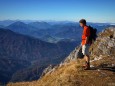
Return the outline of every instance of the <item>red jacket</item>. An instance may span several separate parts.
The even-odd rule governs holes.
[[[86,37],[89,37],[90,35],[90,30],[88,26],[84,26],[83,28],[82,39],[82,45],[85,45],[86,43]],[[88,44],[91,44],[89,41]]]

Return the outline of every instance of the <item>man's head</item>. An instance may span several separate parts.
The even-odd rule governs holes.
[[[81,19],[79,22],[81,27],[84,27],[86,24],[86,20],[85,19]]]

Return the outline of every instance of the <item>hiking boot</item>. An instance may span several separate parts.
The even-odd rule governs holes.
[[[90,68],[90,64],[91,63],[87,62],[86,63],[83,67],[84,70],[89,70]]]

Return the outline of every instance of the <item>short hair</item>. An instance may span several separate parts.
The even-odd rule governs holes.
[[[81,23],[86,24],[86,20],[84,19],[82,19],[78,22]]]

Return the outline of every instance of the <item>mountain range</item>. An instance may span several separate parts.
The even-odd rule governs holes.
[[[45,22],[30,22],[26,23],[19,21],[4,21],[7,22],[6,25],[3,24],[5,24],[4,22],[0,22],[1,26],[0,24],[0,32],[0,64],[1,62],[0,69],[0,82],[4,83],[11,82],[30,81],[39,79],[44,69],[50,64],[54,66],[58,64],[65,59],[68,54],[78,45],[80,44],[81,40],[82,29],[77,22],[61,22],[55,23],[49,22],[51,23]],[[95,23],[89,23],[89,25],[91,25],[98,29],[98,33],[105,28],[112,26],[115,26],[113,25],[107,24],[103,23],[103,24],[98,23],[94,24]]]
[[[24,82],[10,83],[6,85],[9,86],[110,86],[115,85],[115,50],[115,27],[110,27],[108,28],[107,28],[100,33],[99,32],[98,37],[95,42],[91,45],[90,50],[89,50],[91,54],[90,53],[91,63],[91,69],[89,70],[83,70],[82,66],[84,61],[83,59],[79,59],[76,57],[75,57],[78,52],[78,50],[79,46],[78,46],[66,57],[64,61],[63,61],[59,64],[53,67],[52,65],[48,66],[44,71],[41,77],[41,78],[36,81],[28,82]]]
[[[82,31],[81,26],[80,28],[79,23],[75,22],[66,22],[53,24],[46,22],[35,22],[25,23],[20,21],[16,21],[16,22],[9,24],[11,25],[5,26],[1,25],[2,29],[3,28],[9,29],[15,32],[19,32],[18,33],[30,36],[37,38],[39,38],[41,40],[52,43],[55,43],[64,39],[66,40],[67,39],[71,41],[72,40],[76,41],[80,39],[81,39],[81,35]],[[90,25],[98,29],[98,33],[99,32],[105,28],[110,27],[108,26],[113,26],[108,23],[88,23],[88,25]]]
[[[0,69],[0,81],[4,83],[9,82],[7,81],[20,81],[23,79],[19,78],[17,79],[13,74],[20,70],[22,72],[18,72],[18,73],[22,73],[23,69],[24,70],[28,72],[30,71],[27,70],[32,69],[38,72],[38,73],[42,73],[37,71],[41,71],[50,64],[57,64],[65,58],[74,48],[78,43],[76,42],[64,42],[66,41],[55,43],[50,43],[42,41],[36,38],[25,35],[20,34],[7,29],[0,29],[0,62],[1,62]],[[22,76],[25,77],[23,80],[32,80],[30,75],[34,72],[30,72],[28,75],[28,77],[26,74]],[[39,77],[40,76],[37,76],[37,80]],[[12,80],[11,79],[12,75],[13,76]],[[20,74],[16,74],[18,75]],[[13,79],[15,78],[15,80]]]

